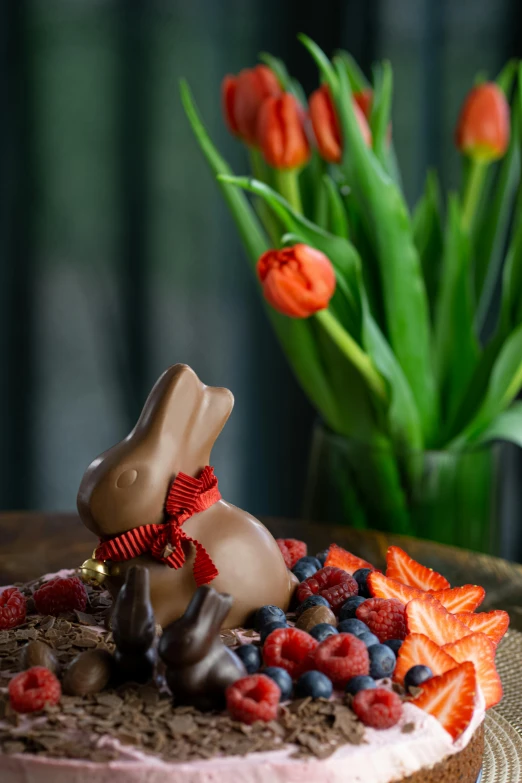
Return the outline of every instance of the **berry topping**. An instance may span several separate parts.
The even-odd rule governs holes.
[[[495,657],[496,649],[494,644],[484,633],[475,633],[456,642],[447,645],[443,648],[457,663],[472,662],[475,668],[478,683],[483,693],[487,710],[501,700],[503,693],[501,681],[495,667]]]
[[[372,569],[366,568],[361,568],[354,572],[353,576],[358,585],[358,595],[365,598],[369,598],[371,594],[369,590],[369,586],[367,581],[369,576],[372,572]]]
[[[433,672],[428,666],[417,664],[410,668],[407,672],[404,678],[404,684],[407,689],[411,687],[418,687],[423,683],[433,677]]]
[[[371,632],[375,634],[382,643],[388,639],[404,638],[406,634],[405,607],[401,602],[396,599],[389,599],[374,598],[366,600],[357,610],[356,613],[357,618],[367,624]]]
[[[252,674],[256,672],[260,669],[262,661],[261,652],[260,648],[258,646],[251,644],[245,644],[234,650],[236,655],[240,658],[244,665],[248,674]]]
[[[324,674],[318,671],[313,670],[305,673],[300,676],[295,687],[295,694],[296,698],[303,698],[310,697],[314,699],[324,698],[327,699],[332,695],[333,689],[331,680]]]
[[[472,718],[476,694],[477,682],[474,665],[467,662],[441,675],[433,677],[422,685],[422,693],[412,702],[417,706],[437,718],[442,725],[450,734],[454,740],[466,729]]]
[[[472,585],[463,585],[465,586],[436,591],[431,593],[450,613],[474,612],[483,601],[485,596],[485,591],[483,587]]]
[[[303,542],[296,539],[275,539],[282,553],[287,568],[291,569],[294,567],[298,560],[307,555],[307,545]]]
[[[413,599],[406,607],[406,616],[408,632],[423,634],[440,646],[456,641],[470,634],[470,630],[455,616],[450,613],[435,599],[427,595],[420,599]]]
[[[311,577],[319,570],[316,565],[310,562],[306,562],[304,559],[299,561],[293,568],[292,571],[299,581],[302,582]]]
[[[495,645],[499,643],[508,629],[510,620],[507,612],[503,610],[493,610],[495,611],[476,613],[457,613],[456,618],[463,623],[473,632],[479,632],[484,633],[492,640]],[[447,640],[447,642],[455,640]]]
[[[322,568],[325,564],[325,562],[328,554],[328,550],[324,550],[316,554],[316,558],[320,561]]]
[[[448,581],[441,575],[431,569],[424,566],[413,559],[405,552],[400,548],[396,546],[390,546],[387,553],[386,559],[387,565],[386,576],[413,587],[428,591],[442,590],[450,587]]]
[[[11,706],[17,713],[28,713],[41,710],[47,705],[56,705],[61,699],[61,688],[60,683],[54,674],[44,666],[35,666],[17,675],[10,680],[8,687],[8,692]]]
[[[267,624],[262,627],[260,633],[260,642],[262,646],[270,634],[279,629],[284,629],[288,628],[288,624],[285,619],[284,621],[275,621]]]
[[[257,630],[261,630],[265,626],[274,622],[286,622],[286,614],[281,608],[273,605],[264,605],[257,610],[255,617],[255,623]]]
[[[397,656],[402,646],[403,642],[403,640],[397,639],[390,639],[383,642],[386,646],[390,647],[395,654]]]
[[[328,623],[319,623],[312,628],[309,632],[311,636],[319,642],[323,641],[330,636],[338,633],[337,628],[332,625]]]
[[[25,621],[26,615],[26,600],[22,593],[15,587],[11,587],[3,590],[0,594],[0,630],[9,629],[16,627]]]
[[[318,606],[325,606],[329,608],[329,604],[326,599],[319,595],[312,595],[300,604],[298,606],[295,613],[297,618],[303,613],[309,609]]]
[[[328,676],[336,687],[343,688],[351,678],[357,675],[369,675],[369,657],[367,648],[361,640],[351,634],[341,633],[329,637],[318,646],[313,656],[314,667]]]
[[[368,562],[356,556],[334,543],[330,547],[325,562],[325,566],[333,566],[344,570],[351,574],[352,574],[359,569],[366,568],[374,570],[373,566]]]
[[[370,662],[370,668],[369,673],[372,678],[377,679],[381,679],[389,677],[393,674],[396,664],[396,657],[393,651],[387,646],[383,644],[376,644],[369,647],[368,651]]]
[[[280,667],[273,666],[267,667],[263,670],[263,674],[273,680],[278,686],[281,692],[281,701],[287,701],[292,698],[293,686],[292,679],[286,670]]]
[[[343,604],[339,613],[339,620],[342,621],[349,619],[355,618],[357,609],[366,599],[361,596],[357,595],[351,597]]]
[[[424,634],[412,633],[407,636],[397,656],[397,664],[394,675],[394,680],[402,684],[406,674],[411,668],[417,665],[424,665],[430,668],[434,675],[440,675],[455,667],[455,662],[448,653],[425,635]]]
[[[313,556],[305,556],[300,558],[295,565],[306,564],[313,565],[316,571],[321,569],[323,567],[319,559]]]
[[[368,584],[370,592],[374,597],[389,599],[396,599],[405,605],[411,600],[424,595],[423,591],[416,588],[405,585],[380,573],[375,571],[370,574],[368,578]]]
[[[357,594],[358,589],[358,585],[350,574],[339,568],[327,566],[319,570],[312,576],[304,580],[297,588],[296,594],[299,604],[311,595],[319,594],[327,599],[333,611],[337,613],[348,598],[352,595]]]
[[[380,644],[379,639],[374,634],[369,631],[361,633],[358,637],[366,646],[368,649],[372,646]]]
[[[369,633],[370,631],[369,627],[365,623],[358,619],[354,617],[343,621],[339,623],[338,627],[339,633],[349,633],[356,636],[359,636],[364,633]]]
[[[365,675],[359,675],[351,678],[348,682],[345,688],[346,693],[354,696],[361,690],[375,689],[376,685],[375,681],[371,676]]]
[[[318,645],[318,641],[304,631],[296,628],[286,628],[273,631],[266,640],[263,649],[264,665],[280,667],[286,670],[290,675],[294,679],[313,667],[312,654]]]
[[[386,729],[395,725],[400,719],[402,715],[402,703],[398,695],[392,691],[389,691],[383,688],[360,690],[354,698],[352,708],[361,721],[367,726],[377,729]]]
[[[44,615],[57,615],[61,613],[75,610],[84,611],[87,604],[87,593],[84,585],[77,576],[62,578],[58,577],[45,582],[34,594],[34,601],[38,612]]]
[[[275,719],[277,715],[281,692],[274,680],[263,674],[257,674],[242,678],[226,688],[226,696],[227,708],[232,718],[248,725],[258,721],[268,722]]]

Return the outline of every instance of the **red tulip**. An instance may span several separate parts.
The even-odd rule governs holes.
[[[259,65],[251,69],[244,69],[236,76],[225,76],[222,83],[222,105],[224,117],[229,130],[235,135],[239,136],[248,144],[253,145],[257,143],[256,131],[258,115],[261,105],[267,97],[281,95],[282,91],[276,76],[266,65]]]
[[[359,107],[363,113],[365,117],[368,122],[370,121],[371,112],[373,100],[373,91],[371,88],[367,88],[359,92],[353,93],[353,98],[355,102]]]
[[[329,259],[321,252],[305,244],[298,244],[279,250],[269,250],[260,257],[257,263],[257,273],[263,288],[264,297],[279,312],[294,318],[306,318],[320,310],[327,308],[336,286],[334,269]]]
[[[288,92],[279,97],[270,97],[265,100],[259,112],[257,127],[257,137],[259,145],[267,162],[274,168],[287,169],[294,169],[302,166],[308,161],[310,153],[309,145],[304,126],[304,113],[295,97]]]
[[[469,93],[461,110],[455,134],[455,142],[459,151],[478,162],[488,163],[501,157],[505,154],[509,143],[510,131],[510,111],[508,102],[503,92],[495,83],[489,82],[474,87]]]
[[[309,103],[310,116],[318,148],[321,155],[326,161],[333,163],[339,163],[342,157],[342,150],[340,129],[337,114],[327,85],[323,85],[310,96]],[[372,141],[371,132],[367,121],[358,103],[354,100],[353,106],[362,136],[367,146],[371,146]]]

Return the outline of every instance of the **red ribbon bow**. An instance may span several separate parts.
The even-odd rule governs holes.
[[[165,522],[157,524],[149,524],[137,527],[100,544],[95,553],[95,557],[100,560],[125,561],[148,552],[156,559],[175,569],[180,568],[185,563],[186,557],[181,541],[192,542],[196,550],[193,572],[197,586],[209,583],[217,576],[218,572],[208,553],[199,541],[190,537],[182,528],[183,523],[194,514],[203,511],[221,499],[217,480],[212,467],[206,465],[198,479],[180,472],[170,486],[165,506],[167,518]]]

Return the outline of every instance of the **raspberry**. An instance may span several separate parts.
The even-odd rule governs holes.
[[[393,726],[400,720],[402,713],[402,703],[399,697],[395,692],[387,690],[383,688],[360,690],[353,699],[352,708],[360,720],[367,726],[377,729],[385,729]]]
[[[15,587],[4,589],[0,596],[0,629],[8,629],[16,627],[25,621],[26,615],[26,601],[24,595]]]
[[[84,611],[87,604],[87,593],[84,585],[77,576],[65,578],[55,578],[44,583],[34,594],[34,599],[37,610],[42,614],[47,615],[57,615],[63,612],[78,610]]]
[[[284,668],[294,680],[312,667],[312,654],[318,645],[318,641],[304,631],[293,627],[275,629],[266,639],[263,649],[264,666]]]
[[[358,607],[356,611],[356,617],[367,624],[371,632],[375,634],[381,643],[391,639],[405,639],[407,631],[406,624],[405,606],[397,599],[390,599],[372,598],[367,600]]]
[[[280,688],[272,679],[265,675],[260,674],[245,677],[238,680],[226,689],[226,696],[227,708],[232,718],[247,724],[251,724],[258,720],[268,722],[276,718],[281,694]]]
[[[61,699],[61,688],[60,683],[54,674],[44,666],[35,666],[19,674],[10,680],[8,687],[9,698],[12,708],[19,713],[27,713],[42,710],[45,705],[56,705]]]
[[[341,633],[327,637],[318,647],[313,656],[313,662],[314,668],[327,675],[333,683],[335,687],[344,688],[349,680],[356,675],[369,675],[369,656],[367,648],[363,641],[351,634]]]
[[[287,568],[292,569],[299,559],[307,555],[307,544],[296,539],[275,539],[283,555]]]
[[[318,594],[325,598],[329,603],[333,611],[337,614],[340,610],[342,606],[349,597],[358,593],[358,585],[354,578],[348,573],[342,569],[330,565],[319,570],[312,576],[300,583],[296,591],[296,596],[298,603],[302,603],[304,600],[312,595]]]

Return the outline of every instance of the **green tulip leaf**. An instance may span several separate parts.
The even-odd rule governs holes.
[[[306,95],[300,83],[294,78],[290,76],[284,62],[280,59],[266,52],[259,53],[259,59],[273,71],[277,78],[283,91],[292,93],[304,107],[307,103]]]
[[[372,85],[366,77],[356,61],[350,53],[344,50],[338,50],[334,53],[342,62],[346,70],[346,72],[353,93],[359,93],[372,88]]]
[[[508,408],[498,415],[481,433],[477,438],[476,442],[481,443],[485,443],[493,441],[508,441],[522,448],[522,402],[516,402]]]
[[[433,309],[437,298],[443,249],[443,236],[440,188],[436,172],[432,170],[428,173],[424,192],[415,209],[413,216],[413,231],[415,243],[421,262],[426,290],[433,320]]]
[[[390,121],[393,87],[393,75],[391,66],[389,62],[384,62],[375,67],[375,87],[373,97],[370,124],[372,135],[372,144],[374,152],[376,156],[386,171],[388,166],[388,130]]]
[[[323,186],[326,192],[329,220],[329,228],[332,234],[348,239],[349,233],[348,221],[343,201],[336,184],[330,175],[326,174],[323,177]]]

